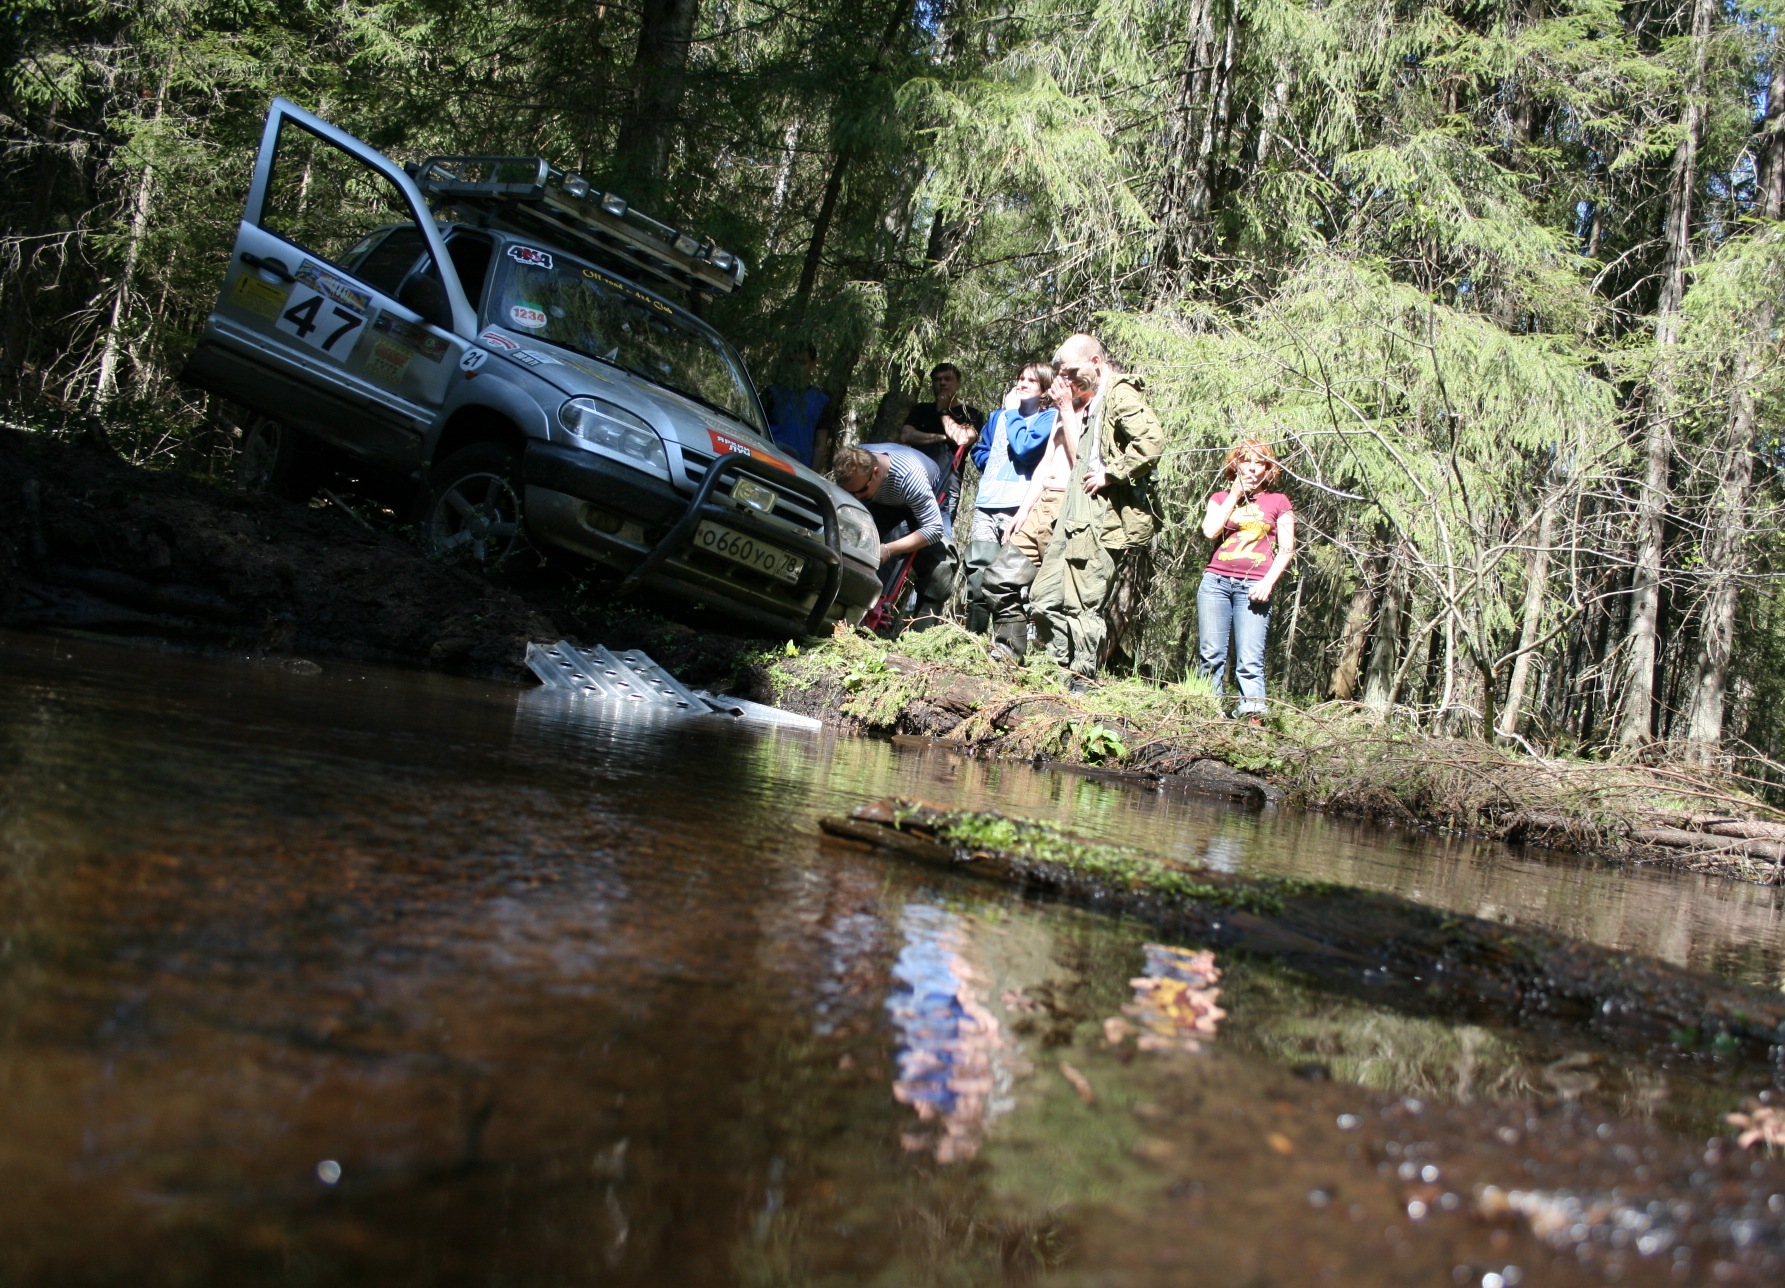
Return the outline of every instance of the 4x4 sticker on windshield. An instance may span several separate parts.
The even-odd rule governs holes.
[[[549,320],[547,313],[533,304],[517,303],[510,308],[509,313],[510,319],[515,325],[531,329],[545,328]]]
[[[707,430],[713,450],[719,455],[742,454],[765,464],[789,473],[795,473],[792,466],[774,456],[739,439],[708,426]]]
[[[518,245],[509,245],[506,252],[510,258],[521,264],[550,271],[554,266],[554,258],[549,252],[536,248]]]

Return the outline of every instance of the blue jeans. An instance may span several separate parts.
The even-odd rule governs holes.
[[[1264,664],[1271,602],[1253,603],[1249,596],[1255,581],[1205,571],[1197,593],[1199,640],[1199,674],[1211,677],[1218,693],[1224,683],[1230,636],[1236,644],[1235,676],[1241,697],[1238,713],[1265,712]]]

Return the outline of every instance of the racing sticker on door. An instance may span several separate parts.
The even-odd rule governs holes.
[[[372,320],[370,339],[361,347],[364,373],[386,384],[397,385],[401,383],[412,359],[418,356],[437,365],[449,349],[447,341],[421,327],[393,315],[388,311],[379,311]]]
[[[267,283],[244,271],[237,279],[231,297],[235,305],[244,310],[269,320],[276,320],[285,308],[289,293],[285,290]]]
[[[337,362],[345,362],[365,324],[370,301],[370,294],[311,260],[305,260],[298,270],[285,308],[275,321],[276,327]]]

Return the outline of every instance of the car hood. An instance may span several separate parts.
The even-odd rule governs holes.
[[[568,397],[589,396],[613,403],[641,418],[667,442],[709,458],[740,450],[790,469],[799,477],[825,486],[838,509],[863,507],[832,481],[792,459],[790,455],[731,416],[623,370],[519,332],[489,326],[480,337],[486,347],[524,366]]]

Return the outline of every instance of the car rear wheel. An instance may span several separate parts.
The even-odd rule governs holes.
[[[295,500],[307,500],[322,482],[323,470],[319,445],[307,435],[268,417],[260,416],[247,427],[236,462],[236,483],[242,491],[259,495],[276,495]]]
[[[434,472],[422,519],[422,541],[427,552],[458,563],[491,568],[502,565],[526,544],[522,495],[515,456],[501,445],[486,443],[472,446],[453,454]]]

